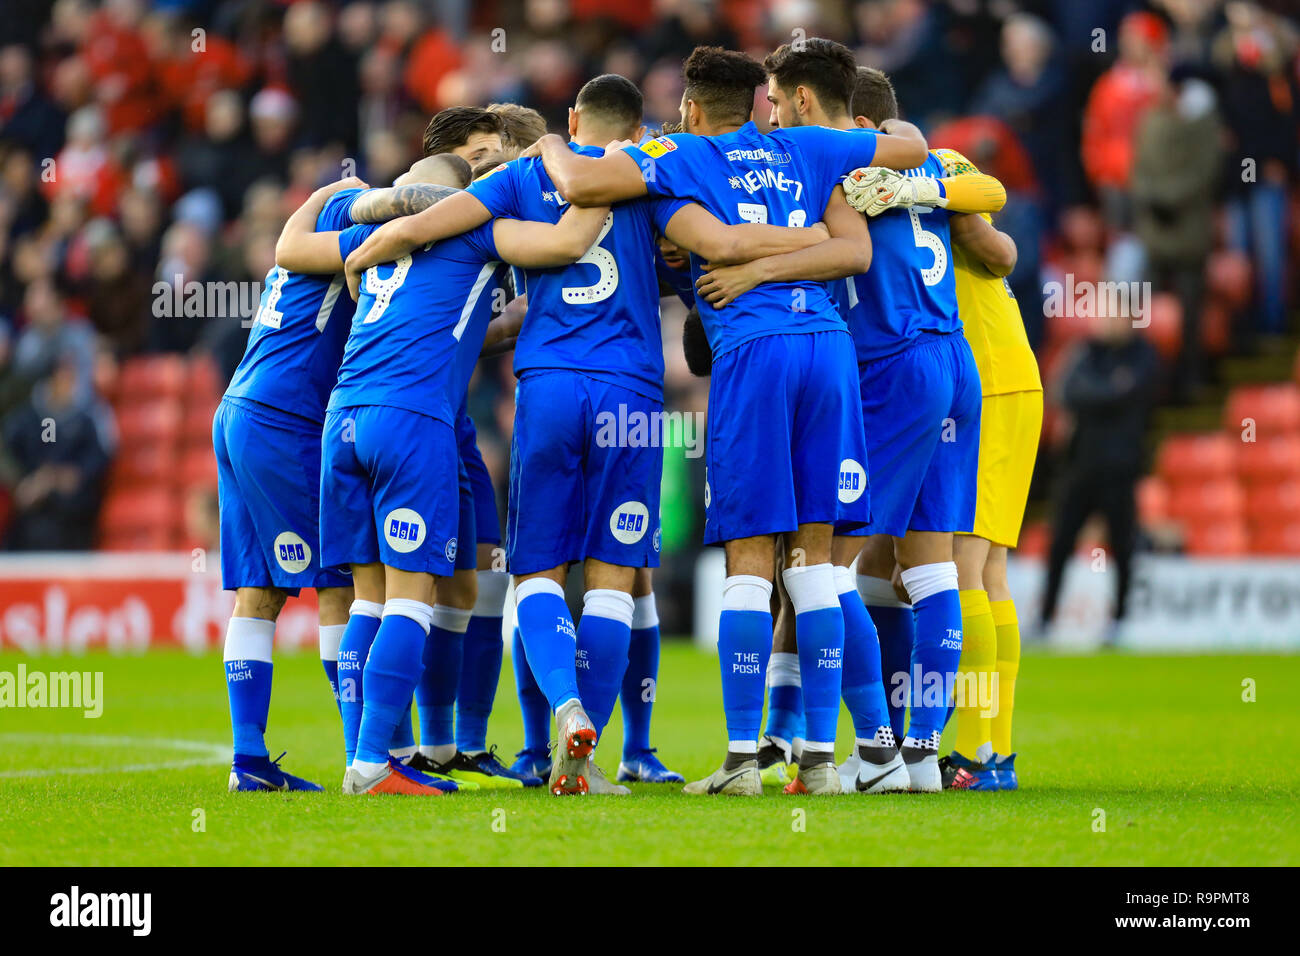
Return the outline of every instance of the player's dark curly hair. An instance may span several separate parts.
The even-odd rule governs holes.
[[[749,120],[753,109],[754,90],[767,79],[762,65],[747,54],[714,46],[702,46],[695,48],[684,64],[683,71],[686,98],[694,101],[710,120],[719,124],[743,124]]]
[[[851,109],[854,116],[863,116],[871,120],[876,126],[880,126],[885,120],[897,118],[899,113],[895,91],[887,74],[877,69],[866,67],[859,67],[856,72],[856,79],[851,102]]]
[[[823,38],[809,38],[797,44],[784,44],[764,59],[763,67],[787,96],[800,86],[811,89],[826,112],[832,116],[847,115],[856,79],[856,61],[852,52],[843,44]]]
[[[697,377],[707,377],[711,375],[712,367],[712,353],[697,306],[693,307],[687,314],[683,327],[682,342],[685,359],[690,372]]]
[[[426,128],[423,138],[423,154],[427,156],[447,152],[466,144],[472,134],[480,132],[502,134],[505,128],[502,119],[498,114],[482,108],[457,106],[445,109],[434,115]]]

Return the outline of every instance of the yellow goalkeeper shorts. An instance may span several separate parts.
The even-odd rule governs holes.
[[[1014,548],[1018,542],[1041,433],[1043,413],[1043,391],[1031,390],[984,396],[981,417],[976,511],[973,533],[998,545]]]

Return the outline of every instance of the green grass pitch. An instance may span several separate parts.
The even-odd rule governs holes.
[[[1015,724],[1022,788],[1018,793],[814,797],[689,798],[672,786],[637,785],[631,798],[554,798],[542,791],[462,793],[443,798],[344,798],[338,791],[341,757],[340,725],[318,662],[309,652],[278,659],[268,741],[274,754],[287,749],[286,768],[327,785],[325,794],[227,794],[223,758],[229,731],[220,658],[156,652],[140,657],[28,658],[0,654],[0,670],[103,670],[105,705],[98,720],[68,710],[0,710],[0,865],[296,865],[811,864],[1294,865],[1300,861],[1300,820],[1290,759],[1300,726],[1300,658],[1269,656],[1164,657],[1027,655],[1022,665]],[[676,641],[665,645],[653,739],[666,763],[693,778],[713,770],[724,744],[716,659]],[[489,736],[509,754],[518,748],[522,732],[507,661]],[[598,756],[611,775],[618,762],[622,730],[617,713]],[[1256,701],[1243,701],[1245,679],[1254,680]],[[839,740],[852,737],[845,718]]]

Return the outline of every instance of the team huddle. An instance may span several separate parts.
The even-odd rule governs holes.
[[[546,786],[554,794],[629,794],[625,783],[685,783],[684,794],[865,793],[1016,789],[1010,725],[1020,644],[1005,555],[1018,539],[1042,417],[1042,384],[1006,277],[1016,264],[1015,243],[991,224],[1006,199],[1000,183],[900,119],[890,80],[834,41],[812,39],[779,48],[763,61],[715,47],[698,47],[685,63],[680,129],[646,136],[640,90],[623,76],[603,75],[585,83],[569,113],[568,140],[547,132],[540,114],[513,104],[445,109],[429,122],[422,158],[387,188],[346,179],[319,189],[285,223],[248,344],[215,418],[224,587],[237,591],[224,654],[234,740],[230,790],[321,790],[280,768],[266,747],[275,621],[288,595],[315,588],[320,610],[320,652],[344,728],[344,794],[440,795],[466,789]],[[659,301],[666,293],[691,308],[682,344],[692,372],[709,376],[704,542],[726,550],[717,641],[728,746],[717,771],[693,783],[664,766],[650,742],[660,639],[650,570],[659,564],[662,449],[658,441],[608,441],[599,424],[610,417],[662,421],[664,360]],[[517,385],[504,531],[466,400],[478,358],[513,348]],[[512,580],[515,623],[512,658],[525,732],[518,758],[507,767],[486,740],[503,658],[503,611]],[[617,781],[608,780],[593,757],[617,703],[625,725]],[[834,745],[842,700],[855,727],[852,753],[837,763]],[[564,597],[568,571],[580,563],[584,601],[576,626]],[[773,130],[762,134],[752,120],[755,91],[766,82]],[[940,758],[939,741],[949,717],[956,718],[956,749]]]

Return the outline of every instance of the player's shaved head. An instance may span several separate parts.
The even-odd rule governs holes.
[[[765,58],[763,66],[771,81],[776,83],[787,96],[792,96],[800,86],[812,92],[827,115],[835,118],[847,116],[856,80],[856,61],[854,55],[846,46],[831,40],[820,38],[809,38],[796,46],[784,44]]]
[[[754,90],[767,79],[763,67],[747,54],[718,47],[697,46],[683,65],[684,101],[693,101],[710,123],[720,126],[741,126],[750,119],[753,110]]]
[[[472,144],[482,144],[488,147],[483,152],[500,150],[503,122],[499,115],[483,108],[473,107],[450,107],[434,115],[426,128],[423,138],[423,151],[425,156],[461,150]]]
[[[471,171],[469,163],[461,157],[451,153],[442,153],[418,159],[409,169],[394,181],[394,187],[415,183],[428,183],[456,188],[465,188],[471,180]]]
[[[548,132],[546,121],[539,112],[534,109],[511,103],[494,103],[487,107],[488,111],[500,117],[503,125],[502,139],[503,151],[508,158],[515,158],[521,152],[533,144]]]
[[[640,126],[643,107],[643,97],[636,85],[623,76],[615,74],[605,74],[589,80],[580,90],[575,101],[575,109],[581,114],[584,122],[591,121],[610,133],[613,138],[628,138]]]
[[[851,103],[851,110],[854,117],[865,117],[878,127],[886,120],[897,118],[899,113],[895,91],[888,76],[880,70],[868,67],[858,67]]]

